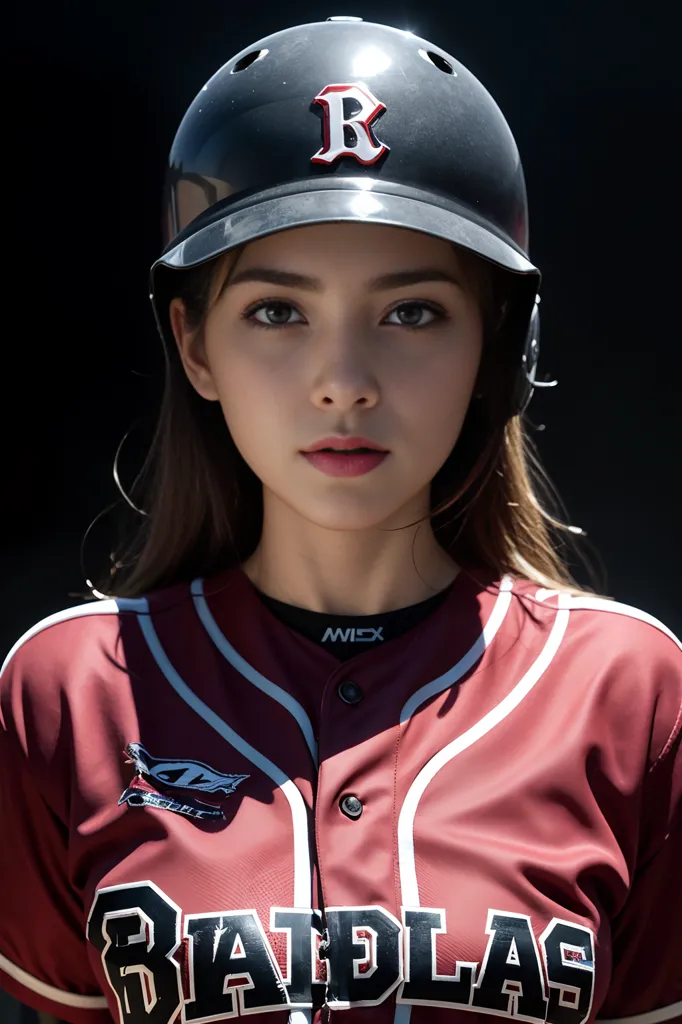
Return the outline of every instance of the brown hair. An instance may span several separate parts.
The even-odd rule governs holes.
[[[508,343],[510,317],[499,319],[504,308],[508,274],[464,251],[463,263],[480,297],[484,326],[483,354],[476,390],[455,448],[432,482],[430,519],[438,542],[460,565],[493,569],[499,576],[509,573],[548,588],[584,592],[571,575],[564,551],[581,531],[562,522],[558,497],[547,477],[520,416],[510,414],[510,400],[519,360],[518,347]],[[212,575],[247,559],[258,545],[262,523],[262,485],[235,447],[219,404],[199,397],[186,377],[175,346],[167,346],[165,387],[155,434],[147,460],[134,485],[134,495],[142,494],[146,509],[141,527],[120,556],[112,556],[111,578],[100,589],[121,596],[136,596],[182,581]],[[200,332],[208,314],[227,284],[237,254],[231,253],[178,275],[177,296],[183,300],[188,328]]]

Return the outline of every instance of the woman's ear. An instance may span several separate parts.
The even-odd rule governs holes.
[[[169,315],[171,326],[182,364],[188,379],[199,395],[209,401],[218,401],[218,396],[209,362],[207,358],[203,336],[201,329],[190,329],[187,323],[185,306],[182,299],[174,298],[170,304]]]

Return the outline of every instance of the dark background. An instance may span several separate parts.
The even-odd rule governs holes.
[[[147,269],[160,250],[160,194],[165,159],[180,117],[205,80],[228,58],[254,40],[293,23],[349,13],[414,31],[453,53],[487,85],[507,116],[523,156],[531,210],[531,257],[544,273],[541,374],[560,379],[560,387],[533,399],[531,421],[546,428],[535,436],[572,521],[584,528],[607,569],[606,592],[647,610],[681,633],[679,516],[682,352],[679,311],[682,88],[679,71],[679,15],[674,4],[586,0],[487,0],[451,5],[435,0],[341,4],[236,4],[214,0],[39,3],[16,5],[4,24],[2,51],[2,252],[2,517],[0,655],[38,618],[75,602],[86,577],[102,577],[113,532],[113,513],[93,529],[80,565],[81,538],[94,517],[118,498],[110,470],[118,442],[133,427],[122,458],[122,476],[130,482],[142,458],[160,388],[161,355],[148,302]],[[0,1023],[14,1024],[14,1012],[0,996]]]

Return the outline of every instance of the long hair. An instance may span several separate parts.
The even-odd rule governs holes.
[[[490,263],[462,251],[464,267],[478,292],[484,328],[483,352],[476,387],[456,445],[432,482],[430,518],[437,541],[459,564],[528,579],[550,589],[584,592],[572,576],[566,554],[579,530],[564,523],[560,501],[545,472],[520,416],[510,414],[510,403],[519,363],[519,349],[507,341],[512,323],[499,312],[506,307],[507,275]],[[164,390],[156,430],[147,459],[132,489],[146,511],[134,538],[112,557],[111,577],[99,585],[103,592],[129,598],[197,577],[213,575],[247,559],[259,544],[263,515],[261,483],[236,449],[219,404],[202,399],[189,383],[175,346],[167,346]],[[201,333],[207,316],[227,284],[237,255],[233,252],[178,275],[177,297],[183,299],[188,329]]]

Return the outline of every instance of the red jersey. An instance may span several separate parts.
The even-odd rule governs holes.
[[[0,984],[20,1000],[76,1024],[159,1024],[213,1022],[262,1013],[269,1021],[410,1024],[485,1024],[494,1018],[572,1024],[608,1019],[648,1024],[682,1019],[682,652],[668,629],[641,611],[596,598],[572,597],[506,578],[499,585],[461,572],[443,604],[412,631],[344,662],[281,623],[263,603],[241,568],[204,583],[183,584],[138,600],[108,600],[58,613],[35,626],[10,652],[0,686]]]

